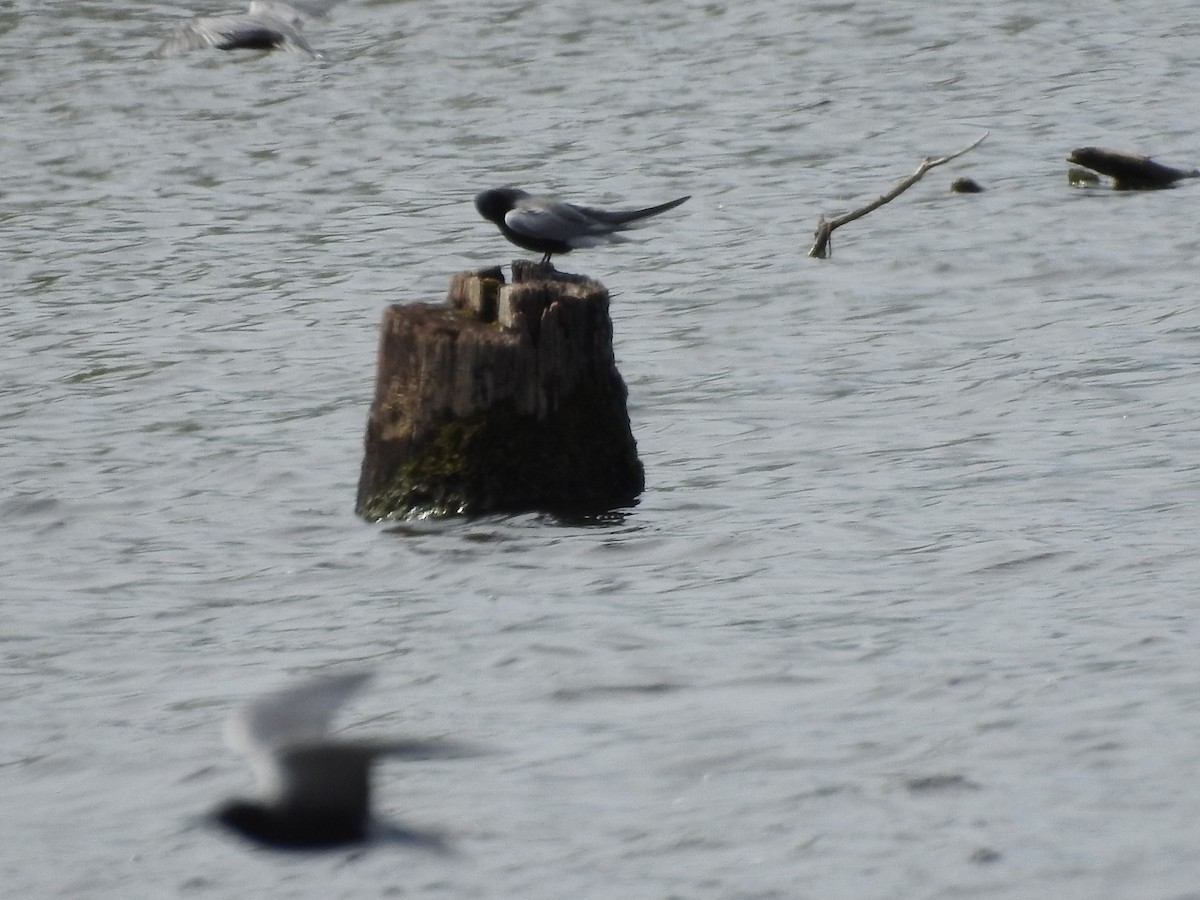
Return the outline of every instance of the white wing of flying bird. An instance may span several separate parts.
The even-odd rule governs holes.
[[[357,672],[315,679],[265,696],[249,704],[228,722],[226,732],[227,741],[234,750],[248,757],[257,779],[258,787],[263,799],[281,802],[298,781],[283,754],[290,749],[321,744],[328,733],[333,717],[341,706],[371,678],[369,673]],[[303,757],[295,769],[304,770],[309,757]]]

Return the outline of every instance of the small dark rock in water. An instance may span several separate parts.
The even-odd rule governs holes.
[[[1118,190],[1152,190],[1170,187],[1183,178],[1200,177],[1200,170],[1180,170],[1160,164],[1147,157],[1094,147],[1074,149],[1068,157],[1069,162],[1094,170],[1113,179],[1113,189]]]
[[[450,742],[429,740],[363,742],[331,741],[326,736],[334,712],[370,677],[365,672],[323,677],[267,696],[246,706],[226,727],[229,744],[249,757],[258,780],[260,794],[257,800],[231,800],[214,813],[218,822],[245,837],[278,850],[326,849],[365,841],[370,833],[391,834],[412,842],[437,843],[426,836],[401,830],[373,828],[370,815],[370,766],[377,756],[396,756],[412,759],[441,759],[467,755],[471,752]]]
[[[979,864],[986,864],[996,862],[1001,858],[1000,853],[994,849],[983,847],[975,850],[970,857],[971,862]]]
[[[971,178],[959,178],[952,182],[950,190],[956,193],[979,193],[984,191],[983,187]]]

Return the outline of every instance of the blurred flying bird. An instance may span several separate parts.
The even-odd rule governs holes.
[[[377,756],[393,756],[413,760],[454,758],[473,754],[467,747],[443,740],[333,741],[326,736],[335,711],[370,678],[369,674],[360,672],[320,677],[266,696],[249,704],[228,722],[225,735],[230,746],[248,757],[258,781],[258,799],[229,801],[215,812],[217,821],[253,841],[279,849],[319,849],[364,842],[373,830],[370,812],[370,766]]]
[[[690,199],[689,195],[653,207],[609,210],[572,205],[549,197],[532,195],[513,186],[483,191],[474,198],[475,207],[482,217],[494,223],[508,240],[520,247],[545,254],[540,263],[547,264],[553,254],[564,254],[576,249],[620,242],[628,239],[617,233],[639,226],[643,220],[676,207]]]
[[[306,3],[289,3],[282,0],[251,0],[247,12],[194,19],[176,27],[157,49],[157,56],[174,57],[198,49],[213,48],[222,50],[243,49],[282,49],[318,55],[300,32],[308,19],[321,16],[342,0],[312,0]]]

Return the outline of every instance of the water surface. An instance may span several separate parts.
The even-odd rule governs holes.
[[[1200,718],[1194,591],[1200,528],[1196,183],[1153,195],[1070,190],[1064,158],[1073,147],[1098,143],[1195,166],[1199,27],[1186,4],[874,3],[354,2],[307,32],[326,59],[252,53],[152,58],[159,39],[189,8],[162,2],[44,4],[0,2],[1,180],[0,431],[4,667],[0,879],[13,896],[692,898],[1195,897],[1195,757]],[[649,486],[639,505],[600,525],[533,515],[390,526],[362,523],[352,512],[382,307],[443,296],[451,273],[519,256],[470,206],[475,191],[509,182],[593,204],[693,199],[621,246],[566,256],[561,267],[597,276],[612,289],[616,349]],[[335,663],[375,667],[378,681],[344,716],[354,733],[448,734],[495,748],[488,759],[382,766],[377,804],[385,817],[445,834],[452,856],[399,847],[310,858],[259,854],[205,826],[203,812],[250,780],[221,742],[220,721],[246,696]],[[987,129],[985,144],[835,237],[831,261],[805,258],[817,219],[871,200],[929,156],[962,148]],[[959,174],[986,185],[977,197],[948,193]]]

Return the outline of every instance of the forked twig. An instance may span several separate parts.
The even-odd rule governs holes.
[[[862,217],[894,199],[920,180],[930,170],[953,160],[976,148],[989,136],[990,132],[986,132],[968,146],[952,154],[934,159],[926,157],[915,172],[900,182],[888,192],[861,208],[830,219],[821,218],[815,232],[815,241],[808,255],[815,258],[826,258],[830,255],[831,239],[832,233],[836,228]]]

